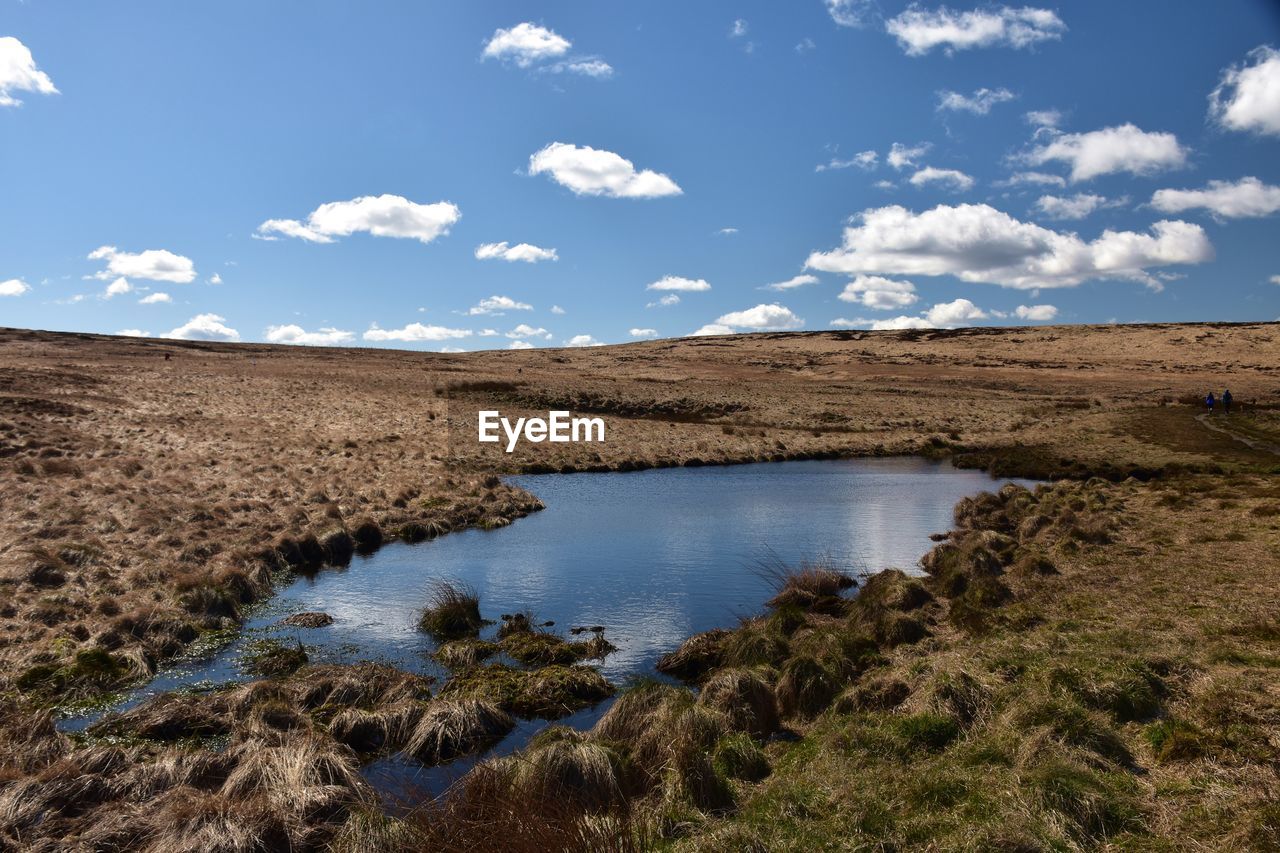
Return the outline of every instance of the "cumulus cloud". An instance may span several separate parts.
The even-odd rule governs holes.
[[[1050,130],[1058,128],[1063,119],[1062,111],[1054,109],[1028,111],[1024,115],[1024,120],[1038,130]]]
[[[188,340],[233,342],[241,339],[238,331],[225,325],[225,318],[219,315],[211,313],[205,313],[194,316],[186,323],[168,332],[164,337]]]
[[[917,301],[914,284],[906,280],[894,280],[878,276],[859,275],[852,281],[848,283],[838,297],[842,301],[857,303],[874,309],[887,310],[904,307]]]
[[[681,300],[678,294],[670,293],[653,302],[647,303],[646,308],[663,307],[668,307],[674,305],[679,304]]]
[[[1280,186],[1267,185],[1255,177],[1245,177],[1234,183],[1212,179],[1204,189],[1160,189],[1153,194],[1151,205],[1162,212],[1173,213],[1202,207],[1212,212],[1215,216],[1227,218],[1243,218],[1267,216],[1280,210]]]
[[[223,281],[220,275],[215,273],[210,276],[208,280],[209,284],[214,285],[220,285]]]
[[[1274,275],[1270,277],[1269,281],[1273,284],[1280,285],[1280,274]]]
[[[0,281],[0,296],[16,297],[22,295],[30,290],[30,286],[23,280],[14,278],[2,281]]]
[[[1058,309],[1052,305],[1043,304],[1030,306],[1020,305],[1015,309],[1014,313],[1018,318],[1037,322],[1044,322],[1052,320],[1058,315]]]
[[[1174,134],[1163,132],[1146,132],[1130,123],[1084,133],[1053,135],[1050,141],[1022,155],[1025,162],[1035,166],[1057,161],[1070,164],[1072,181],[1087,180],[1102,175],[1124,172],[1135,175],[1149,175],[1164,170],[1180,168],[1186,165],[1188,150],[1179,144]]]
[[[558,305],[552,305],[550,309],[550,313],[554,315],[562,315],[566,313],[565,309]]]
[[[110,283],[105,290],[102,298],[109,299],[115,296],[126,294],[133,291],[133,287],[124,277],[119,277]]]
[[[732,334],[738,331],[777,331],[795,329],[803,326],[804,320],[796,315],[789,309],[777,303],[760,304],[755,307],[722,315],[715,321],[700,328],[694,335]]]
[[[916,165],[916,160],[927,152],[931,147],[931,143],[921,143],[915,146],[909,146],[894,142],[885,160],[896,170],[901,170],[907,167]]]
[[[786,291],[810,284],[818,283],[819,279],[815,276],[807,274],[801,274],[784,281],[764,285],[762,289],[777,291]]]
[[[875,331],[903,330],[912,329],[933,329],[937,326],[922,317],[904,315],[888,319],[871,321],[871,329]]]
[[[102,246],[90,253],[88,260],[106,260],[107,268],[94,274],[95,278],[106,280],[118,277],[136,278],[177,283],[189,283],[195,279],[196,273],[192,259],[163,250],[148,250],[138,253],[123,252],[112,246]]]
[[[521,243],[510,247],[507,242],[503,242],[482,244],[475,249],[475,257],[480,260],[499,259],[511,262],[517,262],[536,263],[540,261],[555,261],[559,259],[556,248],[543,248],[527,243]]]
[[[591,335],[585,334],[581,334],[572,337],[564,342],[567,347],[587,347],[604,346],[603,342],[596,340]]]
[[[1002,46],[1018,49],[1029,48],[1043,41],[1060,39],[1068,27],[1052,10],[1028,7],[1014,8],[1008,6],[961,12],[943,6],[933,11],[913,5],[885,23],[887,32],[895,37],[908,56],[921,56],[940,46],[948,54],[965,49]]]
[[[996,183],[996,186],[1005,187],[1012,187],[1032,185],[1037,186],[1053,186],[1061,188],[1066,187],[1066,179],[1061,176],[1032,171],[1014,173],[1007,179]]]
[[[551,339],[552,335],[545,328],[537,327],[533,327],[527,324],[520,324],[506,334],[506,337],[513,339],[535,337],[542,337],[546,339]]]
[[[847,159],[841,159],[834,156],[827,164],[820,164],[815,167],[815,172],[821,172],[829,170],[837,170],[855,167],[865,170],[874,170],[878,164],[878,153],[873,150],[867,150],[858,153]]]
[[[1246,64],[1225,69],[1218,85],[1209,97],[1211,118],[1225,129],[1280,136],[1280,51],[1268,46],[1260,46],[1249,53]]]
[[[645,338],[656,337],[658,333],[657,329],[647,328],[633,328],[629,330],[629,335],[634,338]]]
[[[735,227],[724,227],[717,230],[716,234],[720,236],[731,236],[738,233],[739,229]]]
[[[655,198],[683,194],[681,189],[669,176],[650,170],[637,171],[633,163],[613,152],[558,142],[554,142],[530,156],[529,171],[531,175],[547,174],[555,181],[578,195],[603,196],[615,198]]]
[[[873,0],[825,0],[825,4],[832,19],[838,26],[860,28],[867,25],[875,14],[875,5]]]
[[[969,300],[964,298],[958,298],[951,302],[936,304],[925,313],[925,318],[930,324],[941,327],[952,327],[976,320],[986,319],[988,315]]]
[[[419,204],[397,195],[384,194],[379,196],[366,196],[344,201],[322,204],[308,215],[306,222],[288,219],[269,219],[258,227],[256,235],[261,239],[273,240],[282,235],[319,243],[331,243],[335,238],[363,232],[376,236],[416,239],[426,244],[445,234],[462,217],[459,208],[448,202]]]
[[[908,181],[914,186],[921,187],[931,184],[940,184],[956,191],[966,191],[973,188],[975,182],[973,178],[958,170],[937,168],[930,166],[916,171]]]
[[[646,286],[646,290],[696,292],[707,291],[711,289],[711,285],[703,279],[692,279],[668,275]]]
[[[308,332],[303,328],[295,324],[269,326],[266,332],[266,338],[269,343],[300,345],[325,346],[335,346],[352,342],[355,338],[354,333],[330,327],[324,327],[312,332]]]
[[[498,28],[482,50],[482,58],[509,61],[525,69],[538,62],[560,57],[566,54],[572,46],[570,41],[547,28],[528,22],[524,22],[508,29]]]
[[[1098,194],[1078,193],[1069,197],[1062,197],[1050,195],[1041,196],[1035,203],[1035,209],[1043,215],[1049,218],[1065,220],[1077,220],[1085,218],[1100,209],[1120,206],[1128,202],[1125,198],[1112,200]]]
[[[20,106],[22,102],[13,94],[17,92],[28,92],[40,94],[57,94],[58,90],[46,73],[38,69],[31,52],[27,46],[15,37],[0,37],[0,107]]]
[[[740,38],[745,36],[749,30],[749,23],[744,19],[736,19],[731,26],[729,34],[729,38]]]
[[[513,350],[527,350],[536,348],[533,344],[522,340],[514,340],[509,344],[508,349]]]
[[[814,252],[807,260],[808,269],[849,274],[955,276],[965,281],[991,283],[1018,289],[1073,286],[1092,279],[1132,279],[1157,288],[1160,282],[1147,270],[1153,267],[1206,262],[1213,257],[1213,248],[1200,225],[1167,219],[1155,223],[1148,233],[1107,231],[1089,243],[1073,233],[1059,232],[1019,220],[986,204],[955,206],[941,205],[919,214],[897,205],[864,210],[844,231],[843,246],[830,252]]]
[[[509,310],[532,310],[532,305],[520,302],[506,296],[495,295],[480,300],[478,304],[469,309],[466,313],[469,316],[474,316],[494,314],[501,314]]]
[[[140,299],[139,303],[143,305],[168,303],[172,302],[170,295],[164,292],[153,292]]]
[[[982,88],[975,90],[971,96],[966,96],[958,92],[948,90],[938,91],[938,110],[959,111],[969,112],[975,115],[987,115],[995,105],[1012,100],[1016,97],[1010,90],[1002,87],[997,89]]]
[[[129,329],[123,329],[116,332],[116,335],[120,336],[135,337],[150,337],[150,333],[146,331],[138,329],[131,328]]]
[[[374,324],[362,334],[364,340],[375,342],[395,341],[410,342],[433,342],[470,337],[474,333],[470,330],[449,328],[436,325],[426,325],[414,322],[399,329],[383,329]]]

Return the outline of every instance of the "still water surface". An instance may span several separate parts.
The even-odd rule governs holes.
[[[240,638],[208,657],[176,664],[115,707],[127,708],[161,691],[247,679],[237,664],[246,644],[265,637],[303,641],[312,662],[382,661],[404,669],[445,677],[429,656],[435,644],[415,626],[434,579],[457,578],[477,589],[485,618],[528,609],[563,633],[573,626],[602,625],[618,651],[603,662],[600,670],[614,683],[652,673],[655,660],[694,633],[734,624],[737,618],[759,612],[772,590],[759,565],[770,556],[789,562],[824,556],[858,574],[896,567],[911,571],[931,545],[928,535],[950,528],[952,507],[961,497],[1001,485],[984,473],[917,458],[889,458],[664,469],[639,472],[530,475],[510,479],[544,500],[546,509],[494,531],[468,530],[416,545],[395,542],[344,567],[297,579],[252,613]],[[467,768],[466,762],[429,770],[398,756],[372,764],[366,772],[386,792],[417,788],[436,790]],[[327,611],[336,622],[319,630],[279,626],[281,618],[300,611]],[[496,751],[513,750],[545,723],[534,720],[520,726]],[[561,722],[587,726],[605,709],[598,705]],[[83,728],[91,717],[65,719],[63,728]]]

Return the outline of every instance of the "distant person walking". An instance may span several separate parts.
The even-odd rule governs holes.
[[[1212,391],[1210,391],[1205,399],[1206,412],[1211,415],[1213,412],[1215,404],[1215,397]]]
[[[1230,415],[1233,398],[1229,389],[1225,389],[1222,395],[1222,399],[1224,414]]]

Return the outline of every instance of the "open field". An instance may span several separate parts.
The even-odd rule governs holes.
[[[591,848],[607,837],[646,847],[818,849],[839,838],[899,849],[935,842],[940,847],[1210,849],[1279,845],[1280,680],[1276,675],[1280,506],[1280,325],[1210,325],[778,334],[660,341],[597,349],[441,354],[194,343],[16,331],[0,331],[0,548],[0,844],[53,848],[63,834],[103,849],[252,849],[252,845],[392,850],[475,842],[475,825]],[[273,575],[340,561],[393,537],[421,539],[472,525],[506,525],[539,505],[493,475],[518,470],[593,470],[809,457],[925,453],[1014,474],[1071,479],[1010,514],[995,506],[961,517],[958,564],[938,567],[912,607],[870,597],[851,612],[805,599],[774,607],[733,646],[773,651],[717,660],[724,706],[690,713],[679,694],[659,696],[645,720],[691,714],[706,725],[684,753],[654,753],[660,730],[623,719],[592,735],[552,734],[531,751],[562,767],[590,762],[585,804],[499,766],[454,808],[388,824],[354,768],[391,741],[434,755],[494,736],[511,714],[605,694],[570,654],[521,641],[548,661],[528,673],[494,673],[463,648],[457,678],[435,687],[398,672],[284,672],[198,708],[163,709],[82,745],[52,732],[46,708],[95,698],[151,674],[163,659],[235,628],[242,606],[270,592]],[[523,446],[515,455],[478,451],[472,425],[480,407],[521,415],[559,407],[606,417],[605,444]],[[1206,423],[1193,401],[1230,386],[1238,411]],[[555,800],[582,806],[542,826],[511,806]],[[778,705],[770,725],[738,712],[765,696]],[[781,725],[799,737],[756,744]],[[352,733],[380,731],[376,747]]]

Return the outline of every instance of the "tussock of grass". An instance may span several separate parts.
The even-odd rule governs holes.
[[[699,692],[698,703],[714,709],[723,714],[731,728],[758,738],[767,737],[777,731],[780,726],[778,704],[770,684],[760,671],[737,668],[727,668],[718,671],[708,679]]]
[[[419,627],[440,640],[450,640],[477,636],[484,623],[480,614],[478,596],[472,588],[460,582],[447,580],[436,580],[430,585],[428,603],[422,612],[419,621]]]
[[[274,639],[265,639],[249,644],[242,658],[242,665],[246,671],[256,675],[268,677],[278,677],[290,674],[308,663],[308,657],[304,648],[300,642],[293,645],[286,644]]]
[[[722,665],[724,658],[724,643],[731,633],[723,629],[715,629],[691,636],[675,651],[669,653],[660,658],[655,667],[659,672],[690,682],[700,681],[708,672]]]
[[[476,698],[440,698],[429,704],[405,746],[406,752],[425,764],[438,764],[487,748],[507,735],[515,726],[514,719],[492,703]]]
[[[490,664],[459,673],[444,686],[443,695],[478,698],[491,702],[518,716],[554,719],[603,700],[613,694],[613,686],[595,669],[579,665],[551,665],[531,671],[517,669],[500,664]]]
[[[856,586],[856,581],[850,574],[825,561],[803,562],[792,568],[776,558],[763,563],[759,571],[773,582],[777,591],[767,603],[769,607],[778,608],[793,606],[808,611],[837,614],[842,613],[846,602],[841,593]]]

